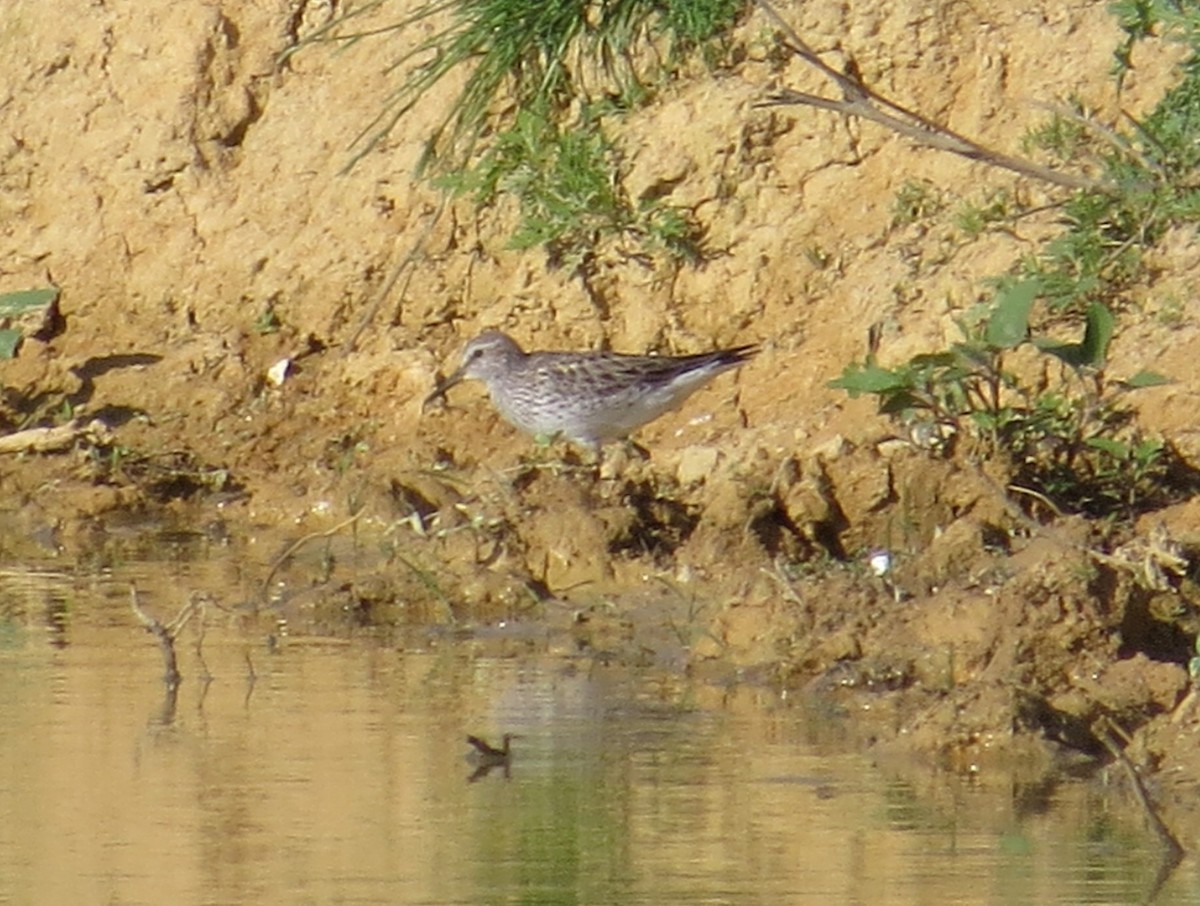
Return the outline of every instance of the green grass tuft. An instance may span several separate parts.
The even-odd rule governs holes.
[[[564,116],[574,101],[610,94],[637,96],[647,65],[639,65],[638,58],[664,37],[672,55],[706,46],[729,28],[746,5],[745,0],[609,0],[599,3],[576,0],[429,0],[391,24],[369,30],[354,30],[361,16],[392,6],[391,0],[373,0],[344,14],[306,39],[300,46],[325,42],[345,44],[432,24],[436,30],[413,49],[394,60],[390,69],[405,74],[379,113],[358,136],[355,162],[385,138],[412,107],[452,70],[469,69],[465,86],[429,138],[425,162],[451,171],[468,161],[485,132],[510,126],[515,112],[532,108]]]

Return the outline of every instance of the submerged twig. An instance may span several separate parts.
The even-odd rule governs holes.
[[[275,561],[260,587],[260,594],[263,600],[267,601],[267,593],[274,576],[286,561],[305,545],[314,540],[326,537],[330,537],[356,522],[362,514],[362,509],[347,519],[326,530],[305,535],[290,545]]]
[[[784,34],[786,48],[816,68],[835,83],[842,92],[842,99],[830,98],[782,88],[756,107],[802,104],[867,119],[927,146],[1002,168],[1049,183],[1072,189],[1102,189],[1103,184],[1092,178],[1066,173],[990,149],[910,110],[880,95],[865,85],[857,74],[850,75],[837,71],[820,59],[816,53],[779,14],[768,0],[756,0],[757,4]]]
[[[205,638],[205,623],[201,619],[196,633],[195,648],[195,653],[202,672],[201,679],[206,688],[213,681],[213,677],[203,655],[203,645]],[[191,603],[195,606],[203,606],[203,600],[198,596],[193,596]]]
[[[170,631],[155,618],[148,615],[140,606],[136,586],[131,584],[130,589],[130,601],[132,610],[147,631],[154,635],[158,641],[164,658],[165,668],[164,681],[171,690],[178,686],[181,680],[181,675],[178,669],[176,654],[174,648],[174,638]]]
[[[207,598],[200,594],[195,594],[172,621],[165,625],[147,613],[141,606],[136,584],[130,583],[130,603],[132,611],[144,628],[156,638],[163,654],[165,669],[164,681],[171,690],[177,689],[183,677],[178,668],[177,658],[174,644],[177,636],[197,612],[201,611],[207,602]],[[202,633],[197,643],[197,654],[199,655],[203,637]],[[204,666],[205,674],[209,673]],[[200,656],[202,667],[204,662]]]
[[[1091,730],[1116,761],[1122,765],[1130,782],[1133,792],[1156,835],[1166,851],[1169,858],[1173,858],[1176,865],[1185,853],[1185,849],[1160,816],[1157,809],[1148,792],[1137,768],[1114,738],[1113,727],[1109,718],[1103,717],[1094,722]]]

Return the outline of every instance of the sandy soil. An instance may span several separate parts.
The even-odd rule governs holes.
[[[881,325],[884,364],[954,339],[954,315],[986,295],[984,278],[1002,273],[1055,228],[1052,213],[967,241],[953,223],[954,206],[1004,188],[1035,204],[1063,192],[810,108],[755,108],[774,87],[829,91],[802,62],[773,53],[767,21],[755,14],[739,29],[729,66],[685,73],[619,126],[633,195],[651,188],[697,211],[713,254],[699,267],[649,265],[605,248],[589,286],[539,253],[507,249],[515,212],[450,204],[412,175],[427,129],[454,95],[454,83],[440,87],[347,174],[351,146],[395,85],[387,65],[421,34],[302,52],[279,65],[279,54],[328,15],[327,6],[301,0],[76,4],[11,0],[0,27],[0,291],[59,285],[63,325],[52,339],[29,339],[2,372],[8,427],[99,417],[114,433],[105,447],[0,459],[3,512],[11,532],[55,540],[69,556],[133,514],[220,525],[232,537],[275,529],[291,537],[331,528],[361,509],[356,531],[386,539],[416,571],[394,564],[335,586],[330,601],[379,618],[489,620],[558,599],[573,602],[579,644],[633,659],[660,648],[700,675],[823,689],[863,712],[864,736],[929,752],[954,769],[978,770],[991,755],[1046,738],[1096,753],[1092,723],[1104,714],[1131,736],[1138,758],[1190,787],[1200,776],[1195,741],[1200,714],[1184,708],[1190,640],[1165,613],[1186,609],[1187,590],[1150,591],[1137,579],[1154,544],[1196,544],[1200,513],[1191,501],[1149,515],[1097,559],[1097,527],[1077,518],[1024,522],[995,474],[963,457],[945,462],[903,441],[870,400],[852,400],[826,383],[866,350],[868,327]],[[1021,136],[1063,98],[1081,97],[1102,124],[1148,109],[1174,80],[1178,49],[1145,44],[1118,100],[1109,69],[1119,35],[1102,3],[1016,4],[884,2],[857,7],[825,2],[782,6],[799,31],[835,66],[853,58],[868,85],[989,146],[1019,155]],[[422,411],[421,402],[470,336],[497,326],[531,347],[683,353],[757,341],[762,354],[637,435],[653,458],[605,463],[603,478],[562,463],[498,420],[478,388],[453,391],[450,407]],[[1133,291],[1113,350],[1109,373],[1126,376],[1151,365],[1177,382],[1139,395],[1140,424],[1196,459],[1197,244],[1189,231],[1154,250],[1153,281]],[[898,226],[892,212],[898,189],[924,180],[948,200],[942,213]],[[865,567],[871,550],[891,550],[897,571],[885,582]],[[415,263],[376,308],[382,286],[415,248]],[[267,370],[287,356],[293,369],[278,387]]]

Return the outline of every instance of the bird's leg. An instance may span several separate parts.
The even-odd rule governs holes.
[[[582,464],[580,459],[569,446],[556,447],[555,443],[562,438],[560,433],[540,434],[534,436],[534,445],[535,454],[531,457],[534,468],[547,470],[556,475],[572,472]]]

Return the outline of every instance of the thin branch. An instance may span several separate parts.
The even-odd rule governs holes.
[[[204,637],[202,616],[207,604],[211,603],[211,597],[201,593],[195,593],[171,622],[165,625],[145,611],[140,603],[138,591],[135,584],[130,583],[130,605],[135,616],[145,629],[156,638],[162,651],[166,670],[164,680],[170,690],[176,690],[182,679],[178,666],[174,642],[179,634],[196,614],[201,614],[201,625],[196,644],[196,653],[204,673],[205,682],[212,681],[202,654],[202,645]]]
[[[927,146],[1005,169],[1049,183],[1073,189],[1104,189],[1104,184],[1091,178],[1059,171],[985,147],[878,94],[863,83],[856,72],[852,75],[837,71],[821,60],[817,55],[781,17],[768,0],[756,0],[759,7],[786,36],[784,46],[832,80],[842,92],[842,99],[829,98],[784,88],[754,106],[761,107],[801,104],[869,120]]]
[[[171,631],[155,618],[146,613],[141,607],[136,586],[131,583],[130,588],[130,604],[134,614],[146,630],[156,637],[163,655],[165,666],[164,681],[170,690],[176,689],[181,681],[181,675],[178,669],[176,654],[174,647],[174,636]]]
[[[1176,865],[1186,852],[1179,840],[1161,818],[1156,807],[1149,794],[1138,770],[1115,739],[1111,722],[1107,717],[1102,717],[1093,724],[1092,731],[1116,761],[1121,764],[1131,784],[1135,797],[1168,855]]]
[[[450,193],[447,189],[442,194],[439,204],[415,240],[407,253],[395,266],[360,320],[358,325],[347,340],[342,351],[342,356],[346,357],[356,351],[357,345],[362,335],[375,318],[384,302],[395,286],[402,274],[423,250],[435,226],[439,221],[448,203]],[[413,271],[409,270],[408,282],[411,282]]]
[[[203,643],[206,635],[205,608],[210,601],[207,595],[197,593],[192,596],[190,603],[191,608],[199,614],[199,619],[195,643],[195,653],[202,671],[201,678],[206,688],[214,679],[203,655]]]
[[[312,533],[302,537],[289,546],[275,561],[260,587],[260,595],[265,602],[269,588],[274,576],[285,562],[300,549],[311,541],[335,535],[343,529],[355,523],[362,514],[361,510],[347,519],[326,530]]]

